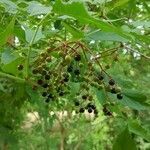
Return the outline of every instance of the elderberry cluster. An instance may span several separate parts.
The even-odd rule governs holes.
[[[113,94],[117,94],[117,98],[121,100],[123,97],[121,93],[121,89],[117,87],[115,81],[111,78],[108,79],[107,75],[98,61],[98,60],[94,61],[90,59],[92,54],[81,47],[77,44],[77,49],[73,48],[72,45],[63,45],[58,48],[49,48],[45,50],[40,54],[37,57],[33,64],[32,69],[32,74],[34,77],[36,83],[33,87],[33,89],[37,89],[41,94],[42,99],[47,103],[54,102],[59,105],[60,103],[66,105],[64,99],[67,99],[67,103],[70,103],[77,113],[84,113],[86,109],[87,113],[94,113],[96,117],[98,114],[98,110],[95,104],[95,97],[92,89],[95,88],[99,90],[103,88],[107,89],[105,84],[109,84],[109,91]],[[71,87],[71,83],[77,83],[79,86],[78,92],[76,94],[72,95]],[[112,113],[105,109],[103,110],[105,115],[109,115]],[[24,66],[19,65],[17,70],[22,70]]]

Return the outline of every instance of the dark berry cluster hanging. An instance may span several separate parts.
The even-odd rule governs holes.
[[[59,101],[63,101],[60,99],[66,98],[78,113],[84,113],[85,109],[89,113],[94,113],[96,117],[98,114],[98,110],[95,104],[95,98],[91,89],[96,88],[99,90],[106,87],[106,85],[109,85],[110,91],[113,94],[117,94],[117,99],[122,99],[123,97],[120,90],[118,90],[115,81],[107,73],[103,68],[97,57],[94,58],[94,56],[91,51],[87,48],[80,42],[70,42],[64,43],[59,46],[52,46],[55,48],[49,48],[44,51],[40,54],[39,54],[32,67],[32,73],[35,78],[36,82],[36,86],[37,86],[42,96],[46,103],[53,102],[59,103]],[[70,83],[78,83],[80,87],[77,93],[73,95],[70,87]],[[104,114],[111,114],[105,107],[104,109]],[[22,66],[17,69],[21,70]]]

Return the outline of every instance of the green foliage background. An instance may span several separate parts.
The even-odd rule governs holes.
[[[64,149],[99,150],[103,149],[126,150],[133,150],[137,149],[146,150],[150,149],[150,97],[150,42],[150,2],[146,0],[71,0],[67,2],[63,2],[60,0],[39,0],[35,1],[23,0],[0,0],[0,149],[4,150],[9,149],[13,150],[20,149],[26,150],[31,149],[37,149],[41,150],[50,149]],[[81,41],[95,53],[101,53],[107,49],[118,47],[120,43],[124,46],[110,56],[102,58],[102,64],[105,66],[110,65],[111,67],[106,70],[117,82],[122,89],[124,98],[122,101],[118,101],[112,94],[107,93],[103,90],[98,91],[93,89],[95,93],[94,97],[98,108],[100,112],[99,117],[92,121],[88,121],[82,116],[69,119],[65,119],[61,122],[65,133],[63,133],[58,128],[53,131],[53,127],[56,123],[57,117],[48,115],[49,110],[61,110],[58,105],[51,107],[47,106],[42,100],[38,92],[32,90],[29,78],[32,79],[31,74],[31,66],[34,62],[34,58],[46,48],[52,46],[53,39],[58,39],[61,41]],[[29,129],[24,128],[23,125],[29,112],[31,113],[38,112],[39,116],[38,121],[32,125]],[[109,105],[109,109],[113,112],[114,116],[112,117],[105,116],[102,111],[102,106],[107,103],[114,105]],[[9,44],[7,40],[11,37],[15,37],[15,44]],[[18,71],[17,66],[22,63],[24,67],[22,72]],[[71,89],[72,94],[79,85],[73,84]],[[65,140],[63,147],[60,147],[63,137]]]

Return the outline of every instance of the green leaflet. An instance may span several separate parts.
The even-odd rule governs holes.
[[[13,18],[6,28],[5,31],[0,34],[0,46],[2,46],[6,44],[8,38],[12,35],[13,35],[14,27],[16,17],[13,17]]]

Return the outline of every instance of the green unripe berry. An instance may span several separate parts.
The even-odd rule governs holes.
[[[71,56],[70,55],[66,55],[65,58],[65,62],[68,64],[70,64],[71,60]]]

